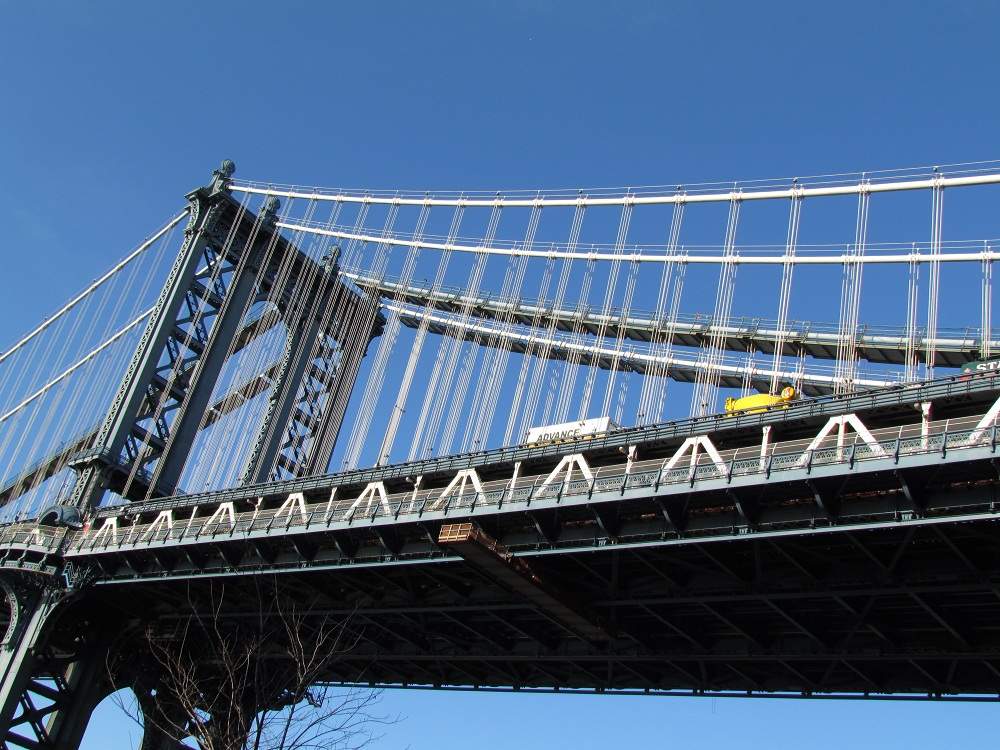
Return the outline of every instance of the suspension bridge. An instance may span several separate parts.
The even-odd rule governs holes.
[[[1000,379],[966,366],[1000,355],[1000,333],[991,325],[1000,162],[770,180],[592,190],[419,192],[308,188],[240,180],[228,160],[161,227],[0,355],[0,585],[6,598],[0,617],[0,734],[4,748],[75,748],[96,705],[117,688],[132,687],[144,709],[171,705],[153,662],[136,655],[134,672],[109,674],[108,659],[139,652],[144,632],[169,638],[188,603],[238,621],[254,586],[265,577],[318,614],[351,616],[359,641],[321,676],[330,683],[461,689],[852,698],[1000,699],[1000,544],[997,453]],[[767,408],[724,408],[724,399],[783,391],[799,396]],[[527,440],[540,427],[578,428],[597,423],[603,427],[554,440]],[[179,739],[149,725],[143,748],[179,747]],[[221,607],[210,597],[219,582],[235,594]]]

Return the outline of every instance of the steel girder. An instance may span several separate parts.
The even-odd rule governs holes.
[[[842,337],[834,324],[790,321],[786,330],[778,331],[777,322],[753,318],[734,319],[727,326],[714,326],[708,314],[691,315],[672,321],[657,318],[651,312],[613,310],[609,316],[602,315],[600,310],[558,309],[549,300],[539,304],[520,301],[509,302],[489,297],[471,297],[461,289],[423,284],[401,284],[398,279],[375,278],[351,271],[344,274],[362,288],[370,290],[382,297],[421,307],[431,302],[435,310],[450,312],[468,311],[470,315],[483,319],[508,320],[528,327],[540,316],[557,331],[595,335],[602,330],[606,338],[613,340],[621,337],[629,340],[664,344],[671,339],[676,346],[698,347],[706,345],[715,334],[721,337],[720,347],[733,351],[747,351],[749,346],[762,353],[773,353],[780,339],[782,355],[793,356],[803,353],[822,359],[835,359]],[[859,357],[870,362],[904,364],[909,337],[904,326],[861,326],[854,335]],[[974,329],[960,329],[940,336],[934,341],[935,365],[958,366],[980,357],[984,347],[979,332]],[[919,332],[914,353],[921,361],[926,357],[927,343]],[[1000,342],[993,342],[994,351]]]

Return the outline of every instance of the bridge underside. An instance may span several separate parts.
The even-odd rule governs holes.
[[[350,616],[362,642],[336,662],[327,680],[402,685],[533,688],[808,694],[970,694],[997,697],[1000,687],[1000,583],[993,574],[1000,562],[1000,523],[990,520],[960,523],[890,526],[875,530],[671,544],[607,545],[560,552],[544,541],[519,555],[545,590],[544,596],[484,565],[441,553],[418,560],[336,566],[332,569],[282,573],[282,589],[311,604],[315,615]],[[186,601],[208,604],[216,576],[195,576],[181,580],[95,586],[87,595],[94,607],[133,621],[155,613],[166,630]],[[220,570],[229,591],[224,617],[255,617],[253,579]],[[553,592],[573,589],[572,603]]]
[[[276,517],[251,535],[243,524],[207,530],[191,543],[176,534],[148,539],[140,530],[115,543],[105,537],[72,549],[66,559],[89,568],[90,582],[80,590],[81,603],[95,612],[113,613],[116,622],[156,621],[162,633],[174,629],[191,603],[202,612],[225,583],[224,617],[255,618],[260,576],[273,573],[282,590],[320,617],[348,617],[361,641],[332,665],[326,680],[403,686],[568,689],[799,695],[1000,696],[1000,482],[994,430],[980,448],[942,448],[932,460],[910,464],[889,454],[875,462],[772,474],[768,482],[754,485],[699,480],[632,493],[623,483],[611,502],[597,491],[590,496],[545,497],[479,509],[456,502],[456,508],[305,525]],[[941,414],[956,431],[967,413],[979,414],[996,396],[990,379],[951,383],[956,395],[935,399]],[[219,496],[247,514],[260,496],[265,508],[282,501],[293,485],[248,487],[244,500],[231,493]],[[793,411],[775,416],[772,431],[793,437],[813,433],[823,416],[804,418]],[[877,407],[874,402],[862,416],[869,425],[897,424],[917,413],[912,407]],[[326,508],[330,483],[300,484],[309,508]],[[521,458],[524,473],[545,475],[557,458]],[[162,500],[132,514],[137,529],[145,528],[165,504]],[[587,449],[592,465],[623,455],[613,447]],[[646,441],[645,453],[669,456],[674,441]],[[744,428],[734,425],[713,435],[718,444],[737,439]],[[208,505],[207,496],[176,501]]]

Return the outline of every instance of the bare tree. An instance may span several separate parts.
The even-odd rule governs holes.
[[[355,647],[361,634],[353,628],[351,616],[336,616],[288,593],[273,579],[243,585],[206,584],[195,591],[189,588],[186,606],[174,606],[125,637],[107,664],[112,685],[131,686],[138,704],[118,704],[145,728],[142,750],[164,750],[182,747],[181,740],[191,738],[201,750],[356,750],[371,742],[375,728],[389,721],[375,712],[379,691],[330,685],[338,660]]]

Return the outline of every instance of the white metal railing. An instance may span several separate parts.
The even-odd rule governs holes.
[[[40,526],[32,522],[27,523],[17,523],[0,526],[0,547],[40,548],[44,550],[53,551],[57,550],[67,533],[67,529]]]

